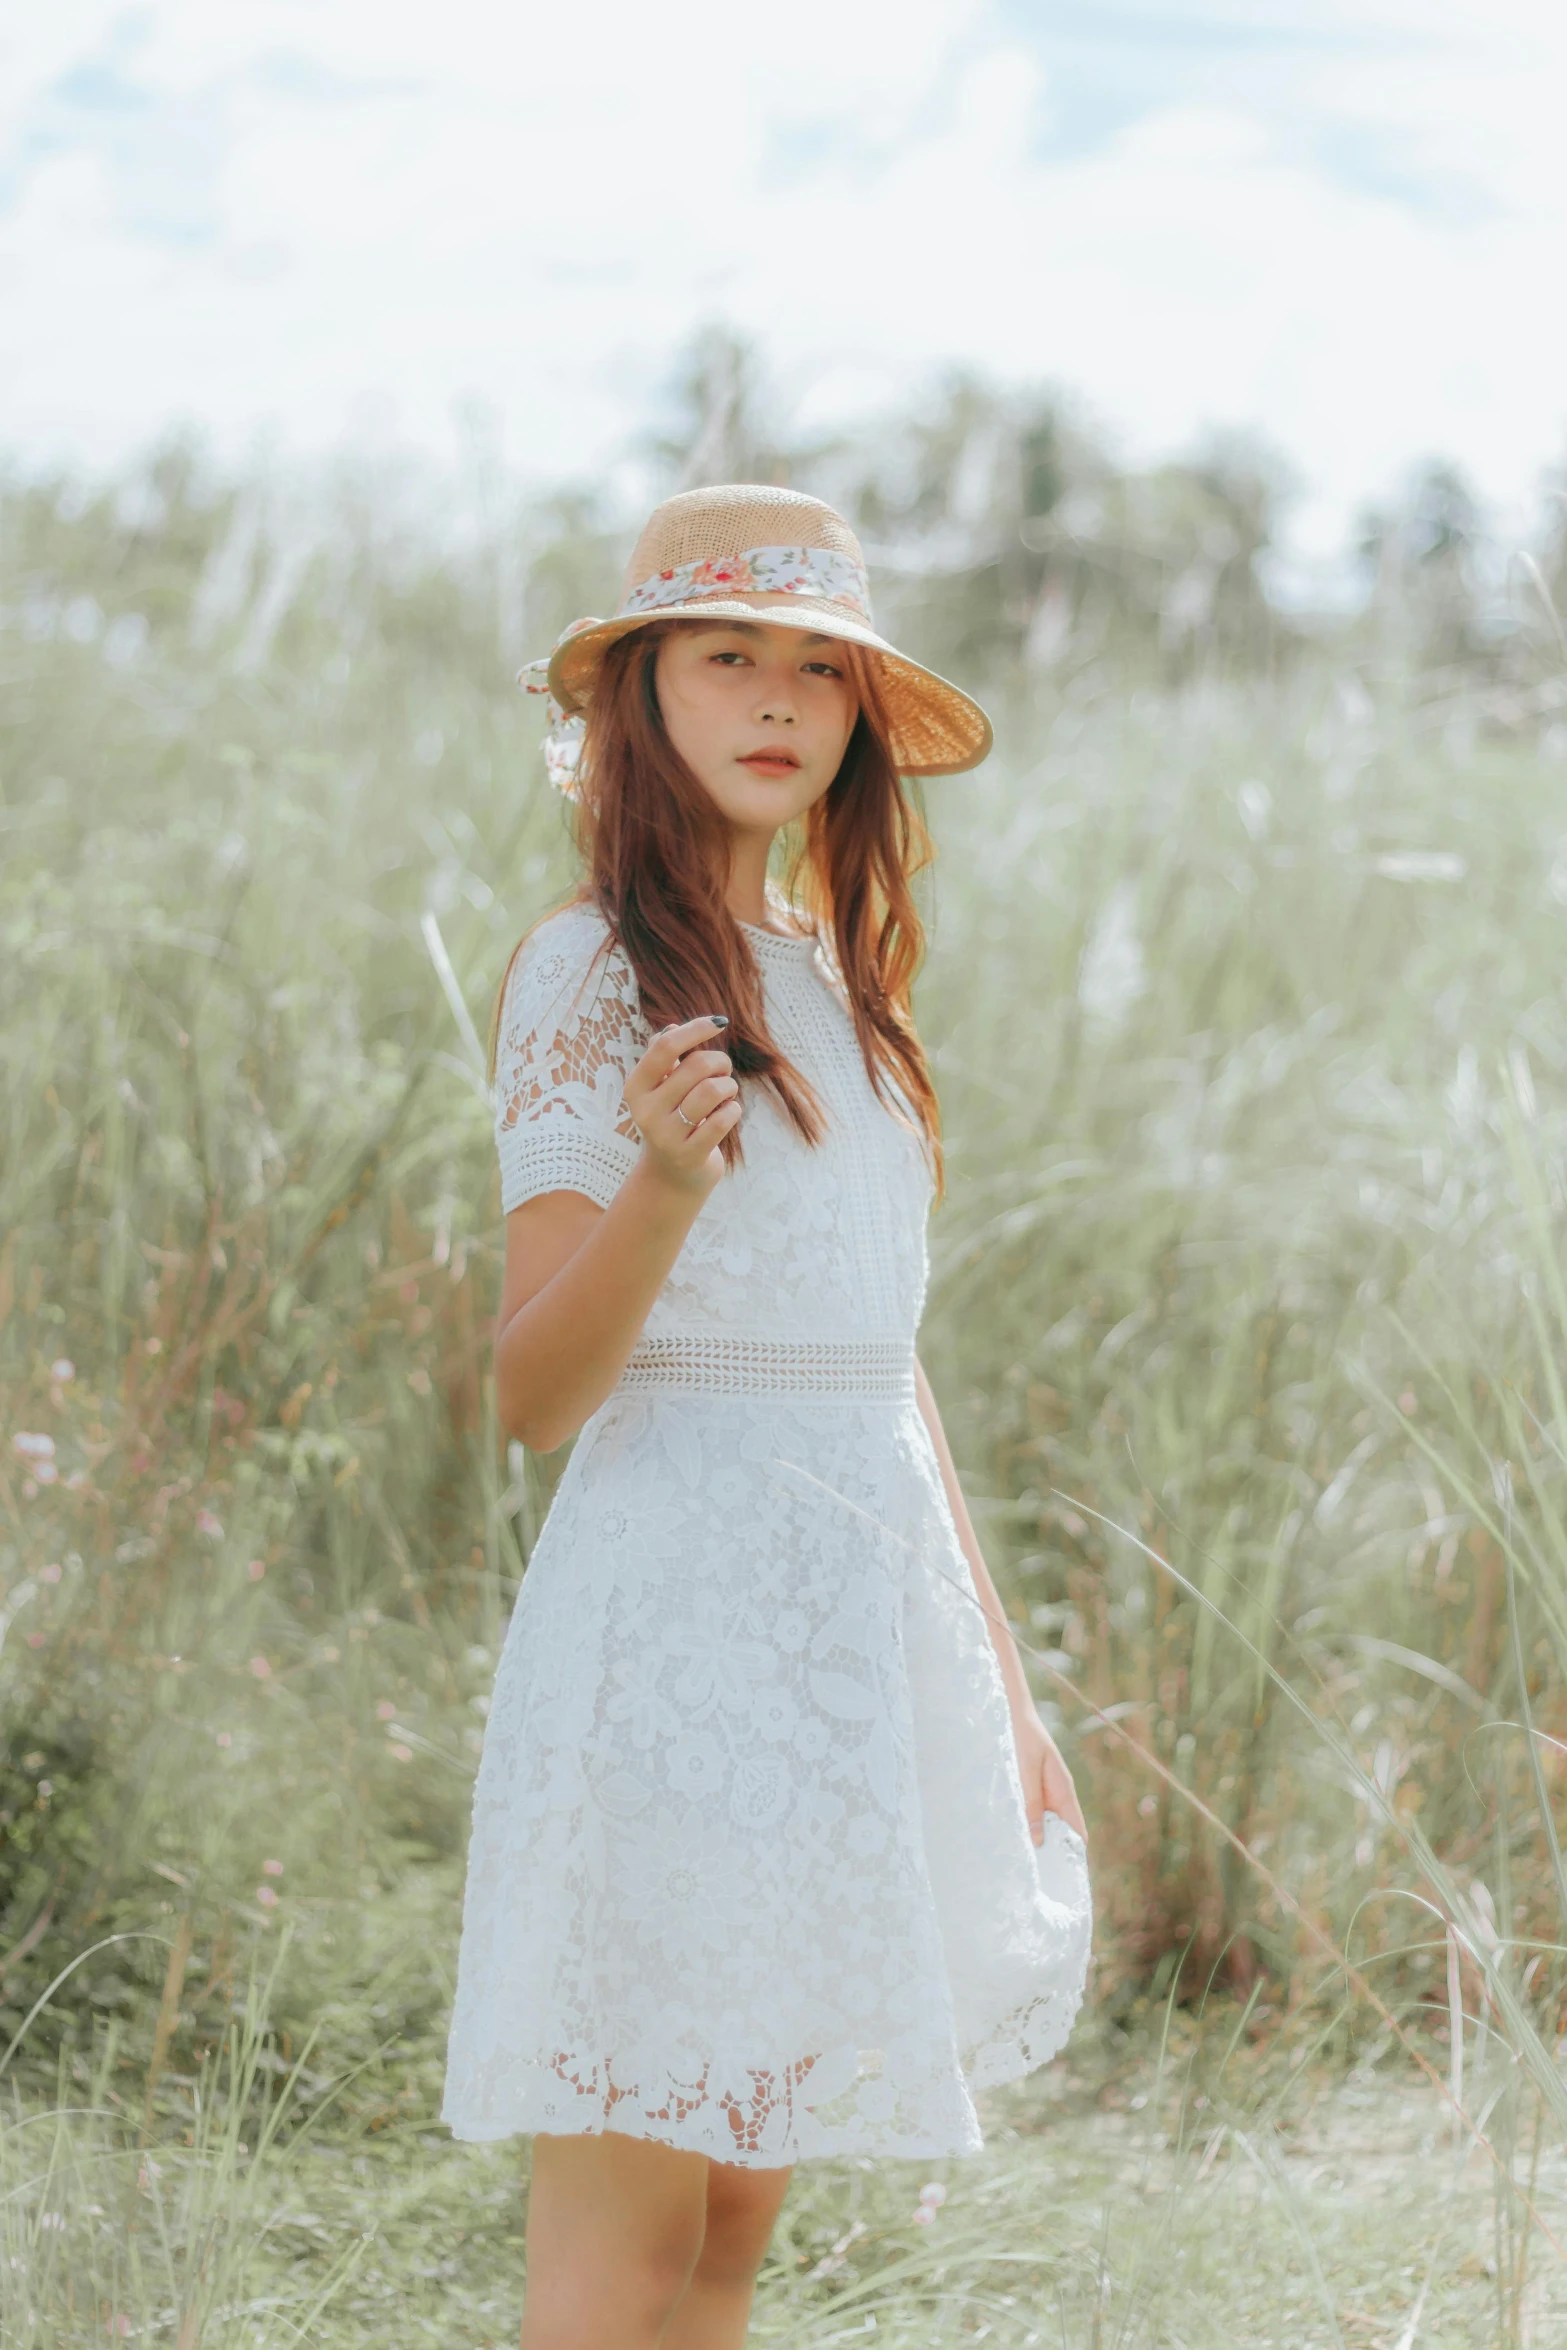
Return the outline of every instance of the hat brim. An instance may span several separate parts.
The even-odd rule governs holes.
[[[810,630],[863,648],[880,656],[894,762],[900,773],[916,777],[962,773],[980,764],[993,746],[993,728],[983,708],[962,690],[887,644],[857,613],[826,598],[798,594],[734,593],[591,622],[577,629],[555,649],[549,664],[548,689],[568,716],[586,711],[606,647],[630,632],[661,620],[690,619],[717,625],[739,621]]]

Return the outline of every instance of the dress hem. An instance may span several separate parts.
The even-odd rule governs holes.
[[[492,2144],[523,2136],[551,2135],[576,2136],[624,2135],[641,2141],[665,2144],[675,2151],[700,2153],[738,2168],[785,2169],[806,2161],[826,2161],[858,2156],[880,2159],[941,2159],[973,2156],[985,2152],[985,2140],[978,2127],[960,2142],[934,2134],[893,2138],[843,2132],[828,2133],[831,2142],[755,2153],[736,2148],[721,2153],[709,2140],[676,2139],[652,2128],[598,2122],[568,2129],[550,2128],[532,2121],[461,2124],[442,2115],[440,2121],[458,2144]]]
[[[437,2118],[457,2142],[481,2144],[534,2135],[591,2136],[614,2134],[667,2145],[677,2151],[696,2152],[746,2168],[783,2168],[802,2161],[867,2156],[878,2159],[932,2159],[976,2155],[986,2150],[983,2132],[970,2106],[970,2127],[958,2136],[936,2132],[888,2132],[870,2124],[855,2129],[829,2123],[808,2131],[790,2130],[786,2147],[747,2151],[699,2126],[678,2136],[633,2112],[614,2124],[597,2114],[582,2122],[556,2112],[530,2118],[530,2100],[522,2098],[512,2119],[491,2119],[444,2107]],[[963,2090],[967,2097],[1014,2083],[1054,2062],[1066,2045],[1081,2009],[1081,1989],[1064,2028],[1048,2047],[1028,2047],[997,2041],[984,2042],[963,2068]]]

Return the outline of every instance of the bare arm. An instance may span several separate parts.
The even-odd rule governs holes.
[[[575,1434],[610,1393],[630,1357],[654,1301],[709,1193],[725,1174],[717,1142],[740,1118],[738,1090],[727,1054],[710,1048],[714,1023],[706,1015],[661,1032],[626,1081],[625,1100],[644,1143],[640,1156],[606,1209],[576,1191],[557,1190],[526,1200],[506,1217],[506,1261],[495,1343],[497,1401],[502,1427],[534,1450],[551,1451]]]
[[[1035,1842],[1041,1841],[1045,1811],[1057,1811],[1086,1841],[1086,1828],[1069,1771],[1038,1715],[1021,1659],[976,1536],[932,1389],[922,1366],[916,1357],[916,1390],[921,1412],[931,1436],[958,1536],[972,1575],[977,1600],[985,1616],[1009,1702],[1025,1805]]]

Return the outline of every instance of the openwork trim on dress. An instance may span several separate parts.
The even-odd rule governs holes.
[[[913,1350],[903,1341],[799,1340],[694,1333],[664,1335],[638,1341],[618,1384],[621,1389],[688,1389],[727,1394],[784,1393],[840,1401],[914,1401],[916,1393]]]

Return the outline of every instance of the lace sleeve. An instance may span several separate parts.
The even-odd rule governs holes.
[[[607,1208],[638,1155],[641,1143],[624,1101],[624,1082],[649,1042],[632,969],[599,915],[592,907],[572,906],[549,920],[527,939],[513,966],[502,1007],[493,1098],[503,1211],[509,1212],[529,1198],[557,1189],[577,1190]]]

